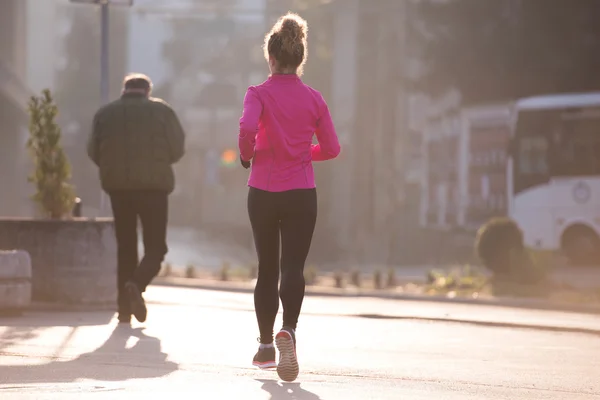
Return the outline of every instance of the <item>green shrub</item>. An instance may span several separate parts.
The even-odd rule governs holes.
[[[373,276],[373,284],[374,288],[378,290],[383,288],[383,279],[381,271],[377,270],[375,270]]]
[[[230,277],[231,271],[231,267],[229,262],[223,262],[220,272],[220,280],[223,281],[228,281],[232,278]]]
[[[356,270],[353,270],[351,273],[351,278],[350,276],[351,284],[354,286],[358,288],[360,288],[362,285],[361,275],[360,271]]]
[[[60,219],[71,215],[74,207],[76,198],[73,186],[67,182],[71,179],[71,165],[62,147],[61,140],[61,130],[55,120],[58,115],[58,108],[49,90],[44,90],[41,96],[32,96],[28,105],[29,119],[29,138],[27,142],[27,147],[33,160],[34,170],[28,180],[35,185],[36,189],[33,199],[47,218]]]
[[[511,275],[512,269],[520,267],[517,264],[523,261],[524,245],[522,232],[515,222],[507,218],[493,218],[481,227],[477,233],[475,247],[477,255],[486,267],[496,275]]]
[[[333,276],[336,288],[343,288],[344,286],[344,274],[343,272],[338,270],[339,271],[335,271]]]
[[[397,286],[397,282],[396,273],[394,268],[390,268],[388,269],[386,287],[389,288],[394,288]]]
[[[524,245],[523,233],[515,222],[507,218],[494,218],[482,226],[477,233],[475,245],[476,252],[485,267],[494,274],[494,281],[508,281],[529,284],[539,282],[544,276],[543,270],[532,256],[531,252],[526,249]]]
[[[190,264],[186,268],[185,274],[186,278],[190,278],[191,279],[196,278],[196,267]]]
[[[488,283],[488,279],[477,270],[469,265],[456,268],[449,272],[441,271],[430,271],[428,274],[428,282],[430,291],[434,293],[445,293],[453,291],[470,294],[482,291]]]

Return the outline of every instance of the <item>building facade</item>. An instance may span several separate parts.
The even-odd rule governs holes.
[[[26,2],[18,0],[3,0],[0,4],[0,215],[14,216],[28,212],[23,206],[27,197],[27,157],[25,149],[27,114],[26,108],[28,99],[31,93],[26,82],[27,49],[26,20]]]

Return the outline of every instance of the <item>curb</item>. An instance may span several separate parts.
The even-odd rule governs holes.
[[[368,297],[389,300],[398,300],[471,305],[479,305],[536,310],[555,311],[592,314],[600,315],[600,306],[581,305],[534,299],[522,299],[501,297],[490,299],[451,298],[443,296],[434,296],[394,293],[371,290],[350,289],[326,289],[307,286],[305,296],[352,298]],[[253,293],[254,287],[248,283],[211,281],[199,279],[157,277],[151,284],[157,286],[187,288],[238,293]]]
[[[105,303],[79,304],[43,303],[45,302],[32,302],[29,307],[27,307],[26,311],[46,312],[111,312],[115,311],[116,305],[116,300],[115,302]]]

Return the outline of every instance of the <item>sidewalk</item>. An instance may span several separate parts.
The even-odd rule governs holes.
[[[425,301],[409,299],[400,302],[372,296],[332,296],[313,294],[304,300],[302,313],[309,316],[324,317],[355,317],[374,320],[399,320],[432,321],[490,326],[535,329],[554,331],[579,332],[600,334],[600,319],[597,315],[581,312],[519,308],[497,304]],[[183,305],[195,307],[223,307],[231,310],[244,311],[254,314],[252,293],[204,290],[192,288],[155,286],[149,288],[147,297],[149,305]]]
[[[592,305],[563,303],[540,299],[514,298],[480,298],[476,299],[439,296],[419,295],[383,290],[369,290],[353,288],[345,288],[341,289],[335,288],[306,286],[306,296],[357,298],[368,297],[391,300],[396,300],[426,302],[481,305],[539,310],[551,310],[567,312],[577,312],[593,314],[600,314],[600,306]],[[254,289],[254,282],[226,282],[214,280],[195,279],[174,277],[157,277],[152,284],[156,286],[191,288],[238,293],[252,293]]]

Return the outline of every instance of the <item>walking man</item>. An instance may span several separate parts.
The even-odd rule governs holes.
[[[150,97],[152,83],[149,77],[141,74],[131,74],[124,79],[122,97],[102,107],[94,116],[92,133],[88,143],[88,155],[98,167],[102,189],[109,195],[113,212],[118,252],[118,318],[121,323],[130,323],[132,313],[139,322],[146,321],[147,309],[142,294],[159,272],[167,251],[166,236],[168,216],[168,196],[174,190],[175,180],[172,166],[184,156],[185,135],[176,113],[169,105],[160,99]],[[144,255],[140,263],[138,256],[137,218],[141,220],[144,249]]]

